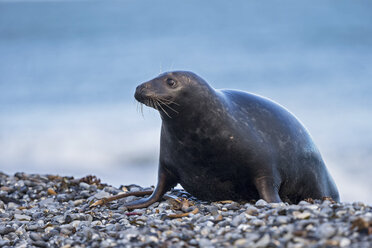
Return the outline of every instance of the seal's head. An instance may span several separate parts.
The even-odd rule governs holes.
[[[164,73],[153,79],[140,85],[136,88],[135,97],[137,101],[155,109],[158,110],[163,117],[173,118],[182,112],[186,107],[188,108],[192,107],[197,103],[205,99],[206,92],[213,90],[205,81],[192,72],[182,71],[176,71]]]

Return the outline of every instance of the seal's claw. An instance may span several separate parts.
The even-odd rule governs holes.
[[[116,195],[109,197],[105,197],[91,204],[90,207],[94,207],[100,205],[104,205],[112,201],[116,200],[130,196],[142,196],[151,194],[153,191],[151,190],[149,191],[145,191],[133,192],[129,192]]]

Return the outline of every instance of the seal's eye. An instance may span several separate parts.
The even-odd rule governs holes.
[[[174,79],[168,78],[166,81],[166,82],[170,87],[175,88],[177,84],[176,81],[172,80]]]

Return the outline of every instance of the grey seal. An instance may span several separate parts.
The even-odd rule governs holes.
[[[340,201],[338,191],[314,142],[306,129],[296,117],[280,105],[264,97],[242,91],[226,89],[218,90],[213,88],[204,80],[192,72],[182,71],[164,73],[153,79],[136,87],[135,97],[138,101],[159,111],[162,120],[158,174],[158,183],[153,193],[148,197],[128,203],[128,208],[138,208],[145,207],[161,199],[164,194],[178,183],[188,192],[199,199],[211,201],[225,200],[246,201],[262,199],[268,202],[282,202],[296,203],[307,198],[318,199],[329,197],[336,201]]]

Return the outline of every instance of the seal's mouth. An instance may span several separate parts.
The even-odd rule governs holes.
[[[136,90],[135,95],[134,95],[136,100],[142,104],[147,105],[145,106],[151,107],[155,109],[157,109],[157,103],[156,105],[157,100],[155,99],[157,99],[156,95],[152,93],[148,93],[145,87],[140,87],[139,85]]]
[[[177,114],[179,113],[175,108],[180,105],[169,99],[164,98],[156,95],[156,94],[148,92],[144,84],[142,84],[136,88],[135,97],[136,100],[142,104],[155,109],[164,114],[170,118],[172,118],[170,114]]]

